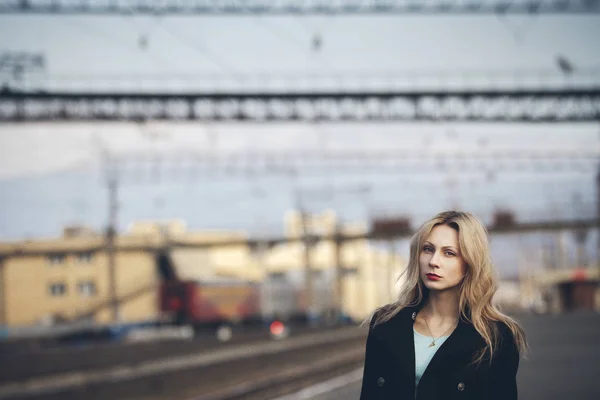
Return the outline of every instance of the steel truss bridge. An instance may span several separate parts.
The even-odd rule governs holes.
[[[142,121],[149,120],[230,121],[255,122],[299,121],[303,122],[318,121],[328,122],[345,121],[458,121],[511,122],[581,122],[600,121],[600,85],[595,88],[534,90],[460,90],[434,91],[422,90],[395,92],[347,93],[342,92],[320,93],[253,93],[177,94],[119,93],[113,94],[91,93],[10,93],[0,93],[0,122],[103,120]]]
[[[376,15],[403,14],[518,14],[587,14],[600,12],[600,2],[596,0],[523,0],[519,1],[499,0],[468,0],[464,1],[452,0],[353,0],[341,1],[319,0],[161,0],[5,0],[0,3],[0,14],[81,14],[114,15],[146,14],[153,15],[255,15],[259,14],[278,15],[311,15],[372,14]]]

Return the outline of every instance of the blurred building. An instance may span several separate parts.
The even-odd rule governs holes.
[[[512,312],[559,313],[584,310],[591,310],[600,311],[600,275],[598,267],[587,267],[585,268],[567,268],[532,271],[514,278],[501,280],[494,298],[495,303],[505,311]]]
[[[141,221],[131,225],[128,230],[116,238],[115,263],[116,296],[118,300],[120,321],[128,323],[154,321],[159,318],[159,284],[168,272],[164,271],[159,260],[161,249],[167,248],[178,279],[204,281],[221,278],[231,278],[252,281],[286,280],[294,290],[303,291],[306,261],[303,242],[297,240],[258,248],[246,244],[247,234],[242,232],[189,232],[182,221]],[[0,244],[0,325],[11,327],[52,324],[63,321],[90,320],[99,323],[111,322],[110,274],[104,235],[83,227],[67,227],[58,239],[30,240]],[[386,247],[371,244],[365,240],[349,241],[338,247],[333,240],[318,242],[311,246],[310,264],[314,272],[315,303],[330,304],[334,300],[331,289],[336,281],[334,271],[338,259],[341,272],[341,305],[344,313],[353,319],[362,320],[376,307],[392,300],[393,281],[404,266],[403,260],[389,253]],[[300,239],[307,222],[310,227],[310,233],[326,235],[335,232],[338,225],[333,211],[303,219],[296,213],[290,213],[285,220],[285,236],[290,239]],[[366,228],[358,226],[344,226],[343,232],[364,232]],[[276,298],[265,296],[265,307]],[[178,247],[167,247],[169,241],[178,243]]]
[[[69,227],[65,229],[62,237],[48,240],[32,240],[0,244],[0,325],[15,326],[38,324],[50,324],[55,322],[89,318],[99,323],[111,321],[110,300],[110,278],[104,237],[87,229]],[[119,303],[120,319],[125,322],[155,320],[158,315],[158,287],[162,272],[157,264],[157,250],[163,247],[167,238],[183,242],[190,247],[171,250],[171,257],[176,260],[179,276],[185,279],[197,279],[217,275],[234,275],[249,279],[257,279],[261,276],[249,256],[247,246],[237,245],[222,247],[193,249],[194,245],[245,239],[244,235],[233,232],[187,232],[183,223],[175,221],[166,223],[142,222],[132,224],[128,231],[116,238],[115,270],[116,292]]]
[[[397,279],[406,266],[405,261],[388,247],[388,243],[378,243],[364,239],[360,239],[345,242],[338,247],[334,240],[324,240],[317,243],[311,249],[310,263],[315,274],[315,287],[314,300],[318,303],[332,301],[333,295],[329,289],[334,285],[336,266],[338,262],[341,275],[341,309],[345,315],[356,321],[366,318],[376,307],[393,301],[397,292]],[[306,264],[303,242],[297,240],[274,248],[263,254],[257,254],[257,258],[267,274],[281,277],[284,273],[286,279],[296,282],[304,279],[303,271]],[[286,217],[286,237],[292,239],[301,239],[305,228],[311,234],[333,237],[339,228],[336,215],[332,210],[321,214],[309,216],[304,219],[298,212],[290,212]],[[345,224],[341,229],[344,234],[350,236],[359,236],[366,233],[368,228],[360,224]],[[323,282],[328,285],[323,288]],[[326,308],[322,303],[320,308]]]
[[[564,269],[549,271],[536,275],[532,277],[532,285],[539,294],[549,311],[558,312],[562,312],[582,310],[595,310],[600,312],[600,267],[585,267]]]
[[[509,312],[521,311],[523,309],[521,292],[521,286],[518,279],[504,279],[498,282],[498,288],[493,298],[495,305],[499,306],[502,311]]]

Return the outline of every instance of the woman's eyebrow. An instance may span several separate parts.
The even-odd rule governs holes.
[[[458,251],[458,249],[454,246],[443,246],[440,248],[445,249],[452,249]],[[429,245],[433,247],[437,247],[435,245],[428,241],[426,241],[425,240],[424,245]]]

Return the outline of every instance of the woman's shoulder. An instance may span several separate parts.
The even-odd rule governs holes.
[[[495,326],[497,334],[496,341],[496,348],[498,352],[506,354],[512,354],[514,353],[519,354],[519,349],[517,344],[517,340],[513,329],[509,323],[505,321],[495,321]]]
[[[401,306],[395,303],[391,303],[377,308],[373,313],[370,322],[370,327],[372,330],[375,326],[388,324],[393,321],[396,321],[411,317],[416,308],[408,306]]]
[[[498,333],[498,338],[503,341],[505,341],[514,342],[515,338],[513,331],[510,326],[508,322],[504,321],[495,321],[494,323],[496,329]]]

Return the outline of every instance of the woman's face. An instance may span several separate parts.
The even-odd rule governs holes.
[[[436,225],[432,230],[424,242],[420,250],[419,263],[421,280],[428,289],[441,291],[456,288],[460,283],[466,271],[466,264],[459,250],[458,233],[455,229],[447,225]]]

